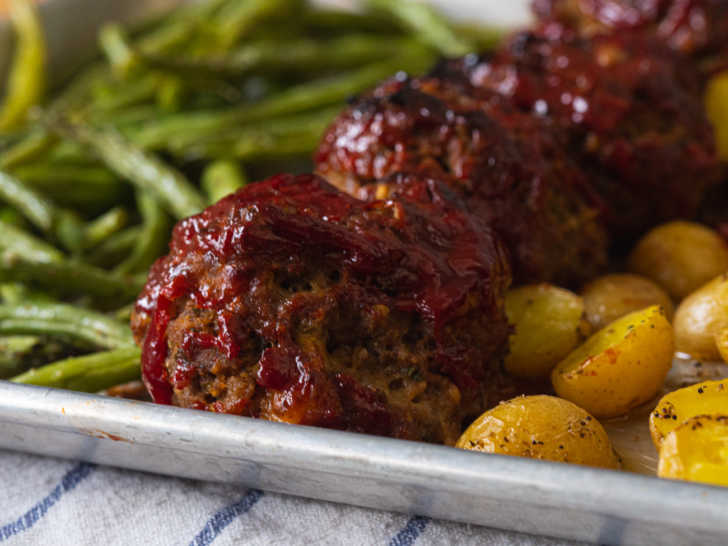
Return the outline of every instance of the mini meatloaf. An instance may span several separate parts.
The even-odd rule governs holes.
[[[473,88],[466,78],[434,75],[421,78],[396,78],[388,81],[357,101],[338,117],[323,138],[315,158],[318,171],[343,190],[361,198],[372,199],[396,195],[401,181],[424,176],[443,181],[462,197],[469,211],[503,237],[511,253],[516,282],[552,281],[564,284],[577,284],[599,272],[606,262],[606,237],[599,218],[599,206],[581,172],[565,153],[566,144],[553,124],[520,111],[496,94]]]
[[[502,301],[510,279],[507,253],[492,233],[469,217],[449,189],[433,181],[409,181],[403,198],[363,203],[341,192],[316,175],[280,176],[249,186],[175,227],[169,254],[154,265],[132,318],[133,331],[143,350],[143,379],[156,402],[286,422],[451,444],[460,434],[462,422],[516,392],[499,370],[509,331]]]
[[[576,30],[586,36],[618,30],[638,29],[653,33],[675,50],[685,53],[700,56],[710,56],[721,53],[726,55],[726,37],[728,37],[728,3],[724,0],[534,0],[533,4],[534,12],[545,22],[554,21]]]
[[[605,203],[610,235],[622,239],[632,238],[651,226],[670,219],[694,217],[704,194],[720,178],[712,128],[706,117],[701,99],[697,72],[662,43],[645,33],[621,31],[612,35],[600,35],[588,40],[579,38],[553,40],[542,34],[526,31],[516,35],[489,58],[463,66],[474,86],[501,94],[522,110],[550,119],[568,134],[570,156],[578,162]]]

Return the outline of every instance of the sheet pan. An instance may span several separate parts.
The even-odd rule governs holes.
[[[16,385],[0,381],[0,448],[74,459],[162,474],[245,485],[283,493],[552,536],[613,544],[728,544],[728,489],[662,480],[647,476],[508,457],[471,453],[451,448],[312,428],[279,424],[58,390]],[[50,0],[41,8],[48,33],[54,79],[60,79],[89,53],[98,26],[105,21],[135,19],[173,4],[179,0]],[[514,24],[527,21],[526,1],[477,0],[437,1],[454,16],[480,16],[491,22]],[[0,20],[0,78],[10,56],[9,28]],[[349,4],[346,0],[331,0],[327,3]]]

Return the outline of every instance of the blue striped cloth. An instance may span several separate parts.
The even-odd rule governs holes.
[[[234,486],[163,477],[82,463],[0,451],[0,543],[38,545],[52,544],[58,546],[92,544],[114,545],[119,544],[216,546],[238,544],[262,545],[331,544],[400,546],[442,544],[480,544],[509,546],[575,544],[549,539],[403,515],[278,495]]]

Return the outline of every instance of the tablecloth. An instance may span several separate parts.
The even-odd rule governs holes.
[[[52,545],[59,546],[92,544],[111,545],[166,545],[220,546],[237,544],[254,545],[298,545],[329,544],[402,546],[443,544],[509,546],[539,546],[572,545],[576,543],[430,519],[285,496],[236,486],[165,477],[72,461],[61,460],[0,450],[0,543],[14,545]]]

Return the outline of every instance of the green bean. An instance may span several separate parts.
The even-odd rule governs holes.
[[[134,250],[141,235],[142,230],[141,226],[133,226],[115,234],[95,248],[92,253],[85,256],[85,261],[98,267],[110,267],[120,262]]]
[[[127,197],[127,187],[121,182],[117,176],[104,167],[97,165],[80,165],[61,162],[49,161],[45,163],[35,163],[19,167],[12,170],[12,174],[27,185],[59,205],[91,211],[99,211],[114,205]]]
[[[23,216],[15,209],[9,206],[0,207],[0,221],[18,228],[24,229],[23,228],[27,227],[27,222]]]
[[[45,262],[31,260],[12,250],[0,251],[0,282],[10,281],[28,283],[64,295],[80,296],[88,295],[100,304],[109,305],[131,301],[137,296],[143,286],[145,279],[116,275],[86,264],[71,261]]]
[[[428,67],[433,60],[432,56],[421,48],[409,48],[407,55],[365,66],[359,69],[335,76],[315,80],[297,85],[253,104],[245,105],[222,111],[203,111],[173,115],[148,124],[129,134],[130,138],[141,147],[148,149],[158,149],[164,147],[167,142],[182,135],[195,136],[203,138],[207,135],[214,135],[224,128],[306,111],[341,102],[353,95],[359,93],[400,69],[418,72]]]
[[[113,315],[116,320],[123,322],[128,324],[131,318],[135,306],[135,302],[124,306],[114,311]]]
[[[372,12],[361,13],[347,10],[314,7],[304,11],[302,24],[309,30],[327,37],[334,33],[367,32],[381,34],[390,34],[398,31],[399,27],[394,23],[391,17],[386,17],[380,13]]]
[[[39,127],[33,129],[28,135],[13,146],[3,152],[0,158],[0,169],[8,170],[35,160],[55,144],[57,140],[53,135],[43,128]]]
[[[86,226],[84,241],[84,248],[88,249],[93,248],[127,225],[129,217],[127,211],[122,207],[115,207],[95,219]]]
[[[225,55],[185,58],[153,58],[149,60],[150,64],[166,69],[170,69],[193,75],[206,74],[238,77],[255,72],[261,73],[286,74],[292,73],[309,74],[324,70],[352,68],[357,65],[393,57],[399,54],[413,43],[410,39],[390,36],[351,35],[326,41],[310,38],[303,38],[292,41],[271,40],[248,44]]]
[[[3,303],[16,305],[31,302],[55,302],[54,298],[48,294],[40,291],[31,289],[26,285],[19,283],[4,283],[0,285],[0,299]]]
[[[142,230],[130,256],[115,268],[116,272],[121,274],[141,272],[146,271],[151,265],[166,249],[171,228],[169,218],[153,196],[146,192],[138,192],[137,197],[138,208],[142,216],[143,222]]]
[[[463,55],[469,52],[475,51],[476,47],[468,40],[458,36],[454,30],[448,24],[432,7],[426,4],[409,0],[401,0],[394,2],[390,0],[367,0],[369,7],[389,15],[414,33],[421,39],[439,51],[442,55],[455,57]]]
[[[99,348],[112,349],[134,346],[134,340],[128,325],[104,314],[70,305],[57,303],[42,303],[36,302],[18,305],[0,305],[0,335],[32,335],[57,336],[82,342]]]
[[[489,51],[496,47],[508,33],[509,29],[501,27],[456,23],[451,25],[457,34],[465,39],[474,46],[476,51]]]
[[[33,4],[28,0],[12,0],[10,4],[10,15],[18,38],[13,63],[9,77],[5,100],[0,110],[0,131],[6,131],[16,127],[23,122],[30,108],[40,102],[43,95],[45,83],[45,73],[46,51],[42,27]]]
[[[0,337],[0,379],[15,375],[19,373],[26,368],[26,363],[27,355],[33,351],[38,346],[40,339],[34,336],[11,336],[7,337]]]
[[[167,143],[171,152],[191,159],[203,157],[208,158],[235,158],[241,160],[255,160],[288,157],[307,154],[316,147],[324,131],[339,112],[339,108],[276,119],[250,127],[244,127],[236,130],[224,131],[217,136],[204,139],[187,139],[185,134]]]
[[[11,205],[15,206],[32,223],[41,230],[52,235],[68,249],[74,251],[79,249],[83,240],[83,230],[82,225],[75,215],[69,211],[55,207],[52,203],[17,179],[4,172],[0,171],[0,199]]]
[[[140,61],[136,53],[129,46],[125,31],[120,24],[114,23],[103,26],[99,33],[99,45],[102,51],[105,55],[114,73],[120,78],[126,77],[134,66],[139,64]]]
[[[0,221],[0,251],[8,251],[21,256],[26,259],[44,263],[49,263],[60,262],[64,260],[63,254],[55,248],[44,241],[33,236],[20,228],[6,222]]]
[[[295,16],[294,11],[302,6],[302,3],[296,0],[248,0],[244,1],[235,1],[224,4],[214,18],[212,24],[214,29],[215,45],[224,50],[233,46],[263,20],[275,15]]]
[[[148,73],[139,78],[120,82],[118,81],[111,81],[107,82],[108,87],[101,87],[96,89],[93,102],[89,106],[90,116],[97,112],[115,112],[123,108],[144,103],[155,96],[158,87],[160,83],[160,77],[158,74]]]
[[[12,382],[68,389],[85,392],[96,392],[123,383],[138,379],[140,375],[140,365],[141,351],[136,348],[125,348],[111,351],[101,352],[79,357],[73,357],[38,368],[29,371],[11,379]]]
[[[113,171],[123,178],[128,180],[142,190],[154,194],[175,217],[182,218],[198,213],[205,207],[205,200],[197,190],[182,174],[153,155],[142,150],[114,131],[94,129],[87,125],[69,124],[58,128],[66,135],[87,146]]]
[[[247,180],[240,164],[236,161],[224,159],[215,161],[208,165],[203,173],[201,185],[203,189],[206,193],[210,202],[213,203],[247,185]]]

